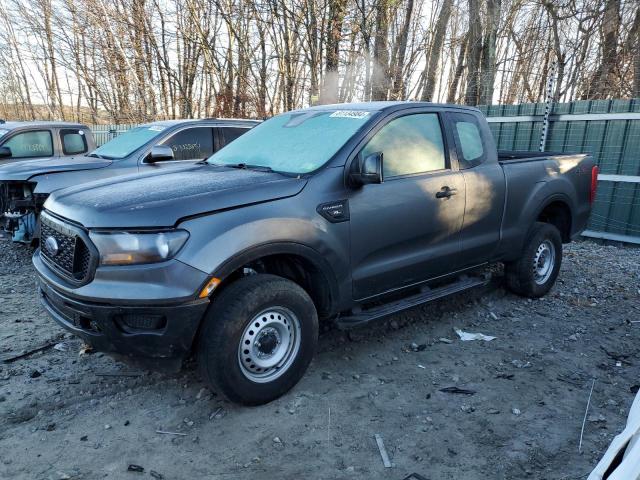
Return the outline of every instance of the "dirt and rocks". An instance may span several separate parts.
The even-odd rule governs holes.
[[[150,373],[98,353],[81,353],[82,342],[68,335],[48,318],[36,299],[29,249],[0,241],[0,358],[4,358],[44,345],[58,345],[8,363],[0,359],[0,478],[7,479],[228,479],[403,479],[414,471],[428,479],[584,479],[624,423],[640,379],[640,249],[578,243],[567,246],[559,283],[545,299],[532,301],[509,294],[499,284],[428,305],[349,333],[332,329],[321,336],[318,355],[300,384],[283,398],[260,408],[244,408],[227,403],[206,388],[191,365],[178,374]],[[491,341],[460,341],[453,328],[498,337]],[[577,452],[585,409],[592,384],[593,394],[582,441],[582,453]],[[385,469],[374,435],[382,438],[393,467]]]

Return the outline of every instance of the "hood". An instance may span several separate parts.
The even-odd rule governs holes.
[[[30,180],[33,176],[80,170],[88,170],[102,168],[109,166],[113,161],[85,156],[79,156],[77,157],[55,157],[47,159],[29,160],[8,163],[0,166],[0,181],[13,180]]]
[[[201,164],[191,165],[187,167],[139,175],[119,177],[54,191],[45,203],[45,209],[90,228],[147,228],[172,227],[185,217],[274,200],[296,195],[307,184],[305,179],[288,177],[275,173],[238,169]]]

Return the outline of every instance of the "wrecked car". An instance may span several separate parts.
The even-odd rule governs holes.
[[[0,121],[0,170],[2,166],[39,161],[51,161],[55,163],[63,160],[72,164],[76,157],[92,151],[96,146],[92,132],[87,126],[75,123],[57,122],[8,122]],[[25,215],[25,206],[21,203],[32,195],[31,186],[24,182],[0,182],[0,233],[3,228],[18,232],[15,237],[15,241],[24,241],[26,232],[36,229],[34,216]]]
[[[0,166],[0,233],[4,232],[16,241],[30,243],[38,237],[38,217],[45,201],[52,191],[100,179],[147,171],[156,171],[175,167],[185,163],[203,160],[257,124],[257,121],[245,120],[183,120],[155,122],[134,128],[116,137],[100,147],[85,155],[68,158],[59,156],[46,159],[12,163]]]
[[[41,245],[32,258],[39,278],[39,298],[54,320],[98,350],[140,358],[181,360],[194,352],[202,375],[211,387],[233,401],[251,405],[266,403],[284,394],[301,379],[315,352],[320,321],[332,321],[347,329],[485,283],[487,278],[475,272],[491,263],[504,262],[508,289],[527,297],[543,297],[557,280],[562,258],[562,244],[571,241],[585,228],[595,193],[598,169],[589,155],[497,152],[485,117],[475,108],[414,102],[374,102],[363,104],[326,105],[285,113],[267,120],[209,158],[206,162],[54,192],[43,206]]]

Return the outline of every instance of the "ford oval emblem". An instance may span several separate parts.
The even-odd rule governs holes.
[[[50,236],[46,238],[44,247],[51,256],[56,256],[59,252],[59,246],[57,240],[52,236]]]

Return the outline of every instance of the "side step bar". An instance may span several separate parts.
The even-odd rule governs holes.
[[[388,316],[419,305],[447,296],[489,283],[490,278],[488,276],[478,277],[471,277],[464,275],[453,282],[433,289],[426,287],[420,293],[398,300],[375,307],[357,312],[348,316],[340,317],[336,320],[336,325],[341,329],[346,329],[364,324],[374,320]]]

